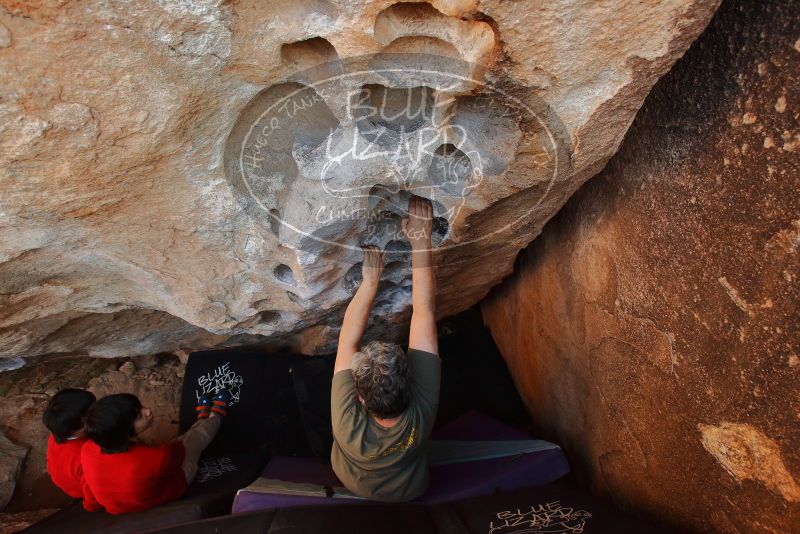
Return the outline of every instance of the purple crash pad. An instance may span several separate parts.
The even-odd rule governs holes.
[[[500,490],[505,491],[546,484],[558,479],[569,472],[569,466],[561,450],[554,449],[499,458],[436,466],[431,466],[431,478],[427,492],[416,501],[430,504],[486,495]],[[443,440],[471,440],[476,441],[530,439],[525,433],[477,412],[468,412],[456,420],[433,432],[432,439]],[[329,465],[325,466],[311,458],[273,457],[260,477],[302,483],[310,483],[322,486],[342,486]],[[355,502],[351,499],[272,494],[249,491],[245,488],[238,492],[233,504],[232,513],[238,513],[295,506],[348,504]]]

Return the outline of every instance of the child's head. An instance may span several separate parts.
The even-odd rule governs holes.
[[[63,443],[83,429],[85,415],[96,399],[95,394],[82,389],[68,388],[60,391],[51,399],[42,416],[43,423],[52,433],[57,443]]]
[[[101,447],[104,452],[111,453],[128,451],[133,437],[147,429],[152,422],[152,413],[148,408],[144,407],[136,396],[131,394],[115,394],[106,396],[97,401],[89,410],[86,419],[85,427],[87,435]]]

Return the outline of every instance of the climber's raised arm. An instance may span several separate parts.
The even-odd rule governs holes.
[[[339,371],[351,368],[353,355],[360,350],[360,343],[369,320],[370,313],[377,290],[383,268],[384,254],[377,246],[364,247],[364,260],[362,266],[362,281],[353,298],[346,309],[340,334],[334,370],[334,374]]]
[[[377,249],[365,250],[362,284],[346,311],[331,386],[331,467],[344,486],[359,497],[387,502],[396,502],[412,500],[422,495],[427,487],[427,455],[419,453],[426,449],[439,404],[441,361],[437,353],[436,336],[433,308],[433,280],[430,256],[430,243],[431,209],[425,200],[415,199],[410,202],[409,219],[404,220],[403,227],[412,244],[413,290],[412,296],[413,310],[410,348],[406,352],[396,343],[373,340],[361,347],[362,335],[368,322],[371,305],[376,293],[383,263],[383,254]]]
[[[438,355],[438,343],[435,316],[436,285],[432,257],[432,246],[431,242],[433,209],[430,201],[413,195],[409,200],[409,217],[403,221],[403,228],[410,242],[412,250],[412,303],[413,309],[411,321],[409,340],[409,349],[417,349]]]

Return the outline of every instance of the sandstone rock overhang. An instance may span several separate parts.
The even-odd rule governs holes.
[[[186,3],[89,4],[59,7],[14,2],[0,8],[0,353],[6,357],[77,351],[108,356],[198,348],[255,341],[310,352],[328,352],[335,344],[338,322],[357,281],[357,247],[366,237],[363,222],[311,225],[312,244],[285,230],[320,212],[310,175],[320,170],[319,150],[331,136],[354,132],[369,140],[369,130],[383,128],[402,137],[431,125],[375,120],[365,129],[347,121],[347,103],[314,85],[321,78],[346,74],[356,58],[367,58],[372,69],[439,70],[447,65],[468,82],[444,92],[429,75],[410,85],[389,77],[362,80],[365,102],[397,102],[405,92],[438,109],[469,138],[442,137],[414,165],[383,161],[381,174],[368,166],[345,165],[330,183],[350,189],[363,186],[367,199],[344,203],[382,216],[375,238],[393,251],[369,335],[401,339],[410,304],[407,266],[402,239],[387,239],[389,229],[401,216],[405,187],[386,187],[392,172],[434,182],[452,198],[438,206],[439,315],[445,316],[470,307],[511,270],[514,258],[571,194],[613,155],[646,94],[703,29],[718,5],[716,0],[674,0],[653,6],[627,3],[459,1],[407,2],[283,1],[228,4],[199,0]],[[275,190],[245,191],[231,172],[238,132],[252,111],[293,88],[316,93],[319,103],[312,125],[264,147],[272,156],[264,171],[281,177]],[[557,173],[542,172],[558,154],[565,155]],[[520,112],[519,103],[532,103],[536,121]],[[273,205],[254,206],[263,194],[274,194]],[[348,248],[313,245],[324,241],[347,242]],[[432,63],[402,64],[419,57],[440,58]],[[545,130],[553,133],[551,145],[540,142]],[[448,203],[453,198],[464,201],[456,213]]]

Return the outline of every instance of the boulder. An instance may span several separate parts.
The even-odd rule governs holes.
[[[0,511],[4,508],[12,498],[17,482],[18,478],[22,472],[22,467],[28,452],[28,448],[14,443],[6,437],[5,433],[0,432]]]
[[[376,242],[392,251],[368,336],[401,339],[410,311],[410,276],[406,241],[396,232],[410,191],[435,200],[440,317],[468,308],[511,271],[513,259],[575,190],[611,158],[648,91],[702,32],[719,0],[673,0],[656,3],[575,1],[434,0],[430,3],[344,0],[217,1],[108,3],[97,0],[77,4],[1,1],[0,11],[0,356],[9,357],[75,351],[100,356],[121,356],[253,343],[317,353],[333,350],[344,308],[358,283],[360,245]]]
[[[619,150],[603,172],[576,194],[519,259],[517,272],[492,293],[482,307],[485,319],[509,367],[540,435],[563,446],[578,481],[622,507],[671,526],[672,532],[794,532],[800,524],[800,362],[800,262],[797,255],[800,242],[800,170],[795,141],[800,133],[800,90],[796,80],[800,67],[800,3],[773,0],[757,3],[725,2],[703,35],[651,92]]]

